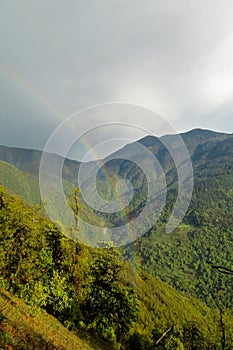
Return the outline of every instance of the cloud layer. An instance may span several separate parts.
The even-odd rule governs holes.
[[[85,107],[95,104],[111,101],[119,101],[139,104],[153,109],[167,118],[180,132],[197,126],[222,131],[233,132],[233,23],[232,18],[233,2],[229,0],[222,2],[213,0],[197,1],[178,0],[158,1],[149,0],[145,2],[130,0],[88,2],[69,0],[65,2],[49,1],[10,0],[1,4],[0,21],[0,76],[1,92],[0,96],[1,116],[0,143],[35,148],[42,148],[53,129],[67,116]]]

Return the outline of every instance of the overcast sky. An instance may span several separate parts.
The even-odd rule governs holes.
[[[198,127],[233,133],[233,0],[194,0],[151,0],[146,1],[130,0],[106,0],[90,1],[68,0],[64,1],[46,0],[0,0],[0,98],[1,114],[0,144],[42,149],[54,128],[66,117],[81,109],[97,104],[113,101],[133,103],[150,108],[167,118],[179,132]],[[115,116],[107,115],[104,119],[115,122]],[[83,116],[82,122],[85,127],[86,120]],[[131,139],[132,129],[129,133]]]

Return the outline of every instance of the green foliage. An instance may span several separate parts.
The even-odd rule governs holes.
[[[118,253],[114,250],[108,250],[100,249],[95,255],[90,267],[89,273],[92,276],[89,287],[89,292],[86,298],[85,302],[82,306],[82,310],[88,329],[92,329],[105,338],[110,340],[115,343],[128,331],[131,323],[136,320],[138,305],[137,296],[130,287],[120,285],[120,278],[119,273],[123,263],[119,261]]]
[[[51,223],[37,211],[31,209],[16,197],[10,195],[2,186],[0,192],[0,218],[1,246],[0,250],[1,258],[0,266],[1,270],[1,285],[8,290],[23,298],[31,308],[32,315],[40,306],[65,324],[77,330],[81,327],[91,330],[115,344],[129,328],[135,317],[137,310],[137,297],[131,288],[121,284],[119,274],[123,264],[119,259],[119,255],[116,251],[104,249],[92,252],[85,247],[81,247],[78,243],[67,238]]]
[[[191,295],[199,297],[209,305],[215,307],[231,307],[233,300],[232,290],[233,276],[224,275],[212,269],[210,263],[227,267],[231,269],[233,260],[233,246],[232,237],[233,217],[232,213],[233,203],[232,198],[228,198],[230,190],[233,186],[233,177],[228,176],[228,180],[222,179],[218,181],[218,188],[215,183],[216,179],[207,178],[205,182],[196,180],[192,202],[189,210],[182,224],[171,234],[166,234],[166,224],[161,221],[145,236],[138,241],[139,253],[142,265],[144,269],[172,285],[179,290]],[[130,257],[130,249],[128,246],[125,251],[127,257]]]
[[[30,307],[30,314],[37,317],[38,307],[41,307],[56,317],[68,327],[78,332],[86,330],[111,342],[111,347],[119,347],[120,342],[131,350],[138,341],[138,349],[153,349],[154,344],[158,339],[171,324],[177,324],[177,330],[168,334],[160,345],[164,349],[188,347],[187,339],[192,339],[188,333],[192,323],[198,330],[198,336],[192,340],[200,344],[219,344],[221,340],[221,332],[219,328],[219,316],[199,302],[180,294],[160,281],[145,274],[135,275],[132,265],[123,263],[120,259],[119,252],[113,248],[89,249],[67,238],[37,210],[32,210],[16,197],[9,195],[5,189],[1,188],[0,194],[1,256],[1,283],[3,287],[13,292],[25,300]],[[230,314],[224,313],[224,320],[228,344],[232,345],[230,330],[232,326],[232,318]]]
[[[0,184],[1,184],[11,190],[11,192],[18,195],[22,197],[30,204],[41,204],[41,200],[40,195],[38,182],[36,178],[32,176],[21,171],[13,165],[6,162],[0,161]]]
[[[158,279],[143,273],[133,281],[132,265],[129,272],[115,251],[106,249],[92,250],[81,246],[65,237],[57,227],[42,216],[38,209],[32,210],[15,197],[9,195],[3,187],[0,191],[0,228],[2,244],[0,250],[1,283],[3,287],[24,298],[31,307],[41,306],[68,326],[76,330],[87,329],[111,342],[111,347],[117,347],[120,342],[130,349],[153,349],[157,341],[172,324],[172,330],[157,344],[157,349],[221,349],[222,330],[216,309],[220,307],[224,309],[223,317],[226,337],[226,349],[233,349],[232,328],[232,312],[225,308],[232,308],[232,276],[223,275],[211,269],[210,262],[232,268],[233,256],[232,236],[233,218],[233,163],[232,159],[233,137],[198,130],[183,136],[192,156],[195,178],[193,198],[188,212],[182,224],[170,235],[165,232],[166,224],[176,199],[177,191],[177,176],[172,159],[159,140],[152,138],[146,138],[142,141],[158,158],[165,172],[168,186],[167,202],[157,225],[146,235],[138,241],[138,257],[144,270],[160,278],[185,294],[180,294]],[[114,199],[114,184],[121,178],[126,178],[132,182],[135,192],[134,198],[124,212],[126,219],[120,215],[100,215],[98,220],[94,218],[93,211],[84,206],[83,215],[95,224],[106,222],[110,225],[120,225],[128,219],[138,215],[145,203],[147,186],[145,176],[135,165],[122,159],[109,162],[107,167],[114,180],[110,187],[103,171],[99,173],[97,181],[99,191],[106,200]],[[67,191],[75,182],[74,172],[78,164],[66,162],[64,170]],[[14,156],[14,164],[23,169],[30,168],[29,174],[36,175],[35,167],[28,161],[24,157],[18,162]],[[125,257],[134,259],[132,246],[123,250]],[[214,309],[212,310],[189,296],[196,296]],[[16,192],[17,187],[9,175],[8,185]],[[74,201],[73,210],[80,209]],[[7,171],[1,176],[7,181]],[[138,308],[138,295],[140,302]]]
[[[142,350],[151,350],[152,348],[151,342],[148,339],[148,338],[140,334],[135,332],[136,333],[131,334],[128,338],[127,343],[127,349],[130,350],[135,350],[133,349]]]
[[[8,292],[0,288],[0,310],[2,310],[3,320],[0,324],[0,349],[28,350],[32,349],[39,350],[45,349],[50,350],[71,350],[78,349],[82,350],[101,349],[107,349],[106,345],[101,341],[89,335],[89,340],[81,338],[87,338],[84,334],[80,337],[69,331],[56,319],[48,314],[43,310],[37,309],[33,316],[30,316],[31,312],[31,308],[26,305],[22,300]]]

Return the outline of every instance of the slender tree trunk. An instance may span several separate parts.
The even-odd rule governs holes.
[[[173,324],[172,326],[167,329],[155,343],[156,347],[166,335],[173,330],[174,326]]]

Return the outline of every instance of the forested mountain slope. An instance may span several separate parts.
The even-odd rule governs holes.
[[[164,170],[167,182],[168,193],[165,207],[156,225],[137,242],[138,246],[137,252],[143,269],[189,295],[197,296],[212,307],[231,307],[233,300],[232,286],[233,282],[232,276],[223,275],[211,268],[212,263],[232,268],[233,260],[233,135],[218,133],[207,130],[196,129],[181,135],[190,153],[194,172],[194,188],[190,207],[180,227],[170,234],[166,234],[166,224],[169,218],[176,199],[177,191],[177,173],[173,159],[163,144],[163,139],[175,149],[177,145],[177,135],[164,136],[160,139],[153,136],[148,136],[139,141],[145,146],[156,156]],[[100,192],[105,199],[111,200],[114,195],[113,186],[120,179],[127,179],[134,185],[135,195],[123,216],[119,213],[110,214],[96,213],[91,209],[85,208],[85,216],[91,222],[98,223],[93,214],[99,215],[102,221],[114,226],[119,226],[130,218],[136,217],[143,208],[146,198],[146,178],[142,171],[133,163],[124,159],[107,160],[106,171],[99,171],[97,179]],[[35,175],[38,170],[41,153],[35,151],[15,149],[0,147],[0,158],[17,166],[22,170]],[[79,166],[78,162],[66,160],[63,172],[67,187],[67,194],[76,182],[77,170]],[[5,178],[1,183],[5,184],[9,189],[16,193],[16,187],[14,181],[6,181],[6,163],[2,163],[2,171],[0,175]],[[114,154],[115,158],[126,155],[132,151],[134,147],[133,142]],[[20,173],[19,187],[27,188],[31,180]],[[132,260],[132,247],[128,246],[123,249],[124,256]],[[28,200],[25,195],[29,190],[22,191],[22,195]],[[9,168],[13,174],[15,168]],[[24,179],[27,183],[27,187],[25,187]],[[112,179],[110,184],[108,176]]]
[[[232,290],[233,280],[232,276],[223,275],[212,269],[210,263],[225,266],[229,268],[233,268],[233,137],[222,140],[214,140],[197,146],[192,155],[192,161],[194,172],[194,188],[190,207],[180,227],[170,234],[166,234],[166,223],[176,196],[172,196],[173,190],[171,185],[171,196],[168,192],[167,208],[156,226],[147,235],[140,239],[138,252],[142,259],[142,264],[146,270],[168,282],[179,290],[184,291],[189,294],[198,296],[210,305],[231,307],[233,300],[233,294]]]
[[[9,163],[4,161],[0,161],[0,183],[11,190],[11,192],[20,196],[26,200],[30,204],[40,204],[41,202],[39,187],[38,180],[36,177],[32,176],[27,173],[20,170],[15,166]]]
[[[39,327],[39,323],[42,318],[44,323],[42,328],[37,330],[38,336],[31,341],[51,342],[52,349],[52,333],[50,338],[45,337],[46,330],[51,321],[51,328],[55,327],[56,322],[48,317],[40,316],[39,307],[43,308],[80,337],[86,337],[89,331],[92,338],[90,345],[85,341],[84,346],[91,348],[94,341],[102,349],[154,349],[156,343],[164,332],[169,329],[168,335],[158,343],[157,349],[188,349],[194,345],[196,349],[221,348],[222,330],[220,320],[219,310],[215,309],[211,310],[201,302],[178,292],[167,284],[140,271],[137,266],[127,263],[123,263],[116,249],[89,249],[78,244],[69,239],[37,209],[32,209],[18,198],[9,194],[7,190],[1,187],[0,194],[0,223],[1,245],[0,254],[1,286],[5,289],[21,298],[28,304],[28,308],[24,308],[22,303],[2,289],[0,303],[2,314],[0,339],[3,344],[13,344],[17,341],[22,344],[15,348],[24,349],[22,343],[33,337],[33,326]],[[231,349],[233,342],[231,331],[233,324],[233,318],[229,311],[225,310],[223,316],[225,335],[226,349]],[[28,329],[27,322],[17,332],[17,320],[21,323],[23,308],[32,324]],[[72,341],[78,344],[78,340],[72,335],[66,349]],[[12,311],[9,303],[4,304],[4,298],[12,301]],[[17,318],[13,321],[11,312],[16,313]],[[44,340],[39,337],[40,332],[44,332]],[[56,345],[55,349],[62,349],[61,345]],[[104,342],[99,341],[98,337],[102,338]]]

